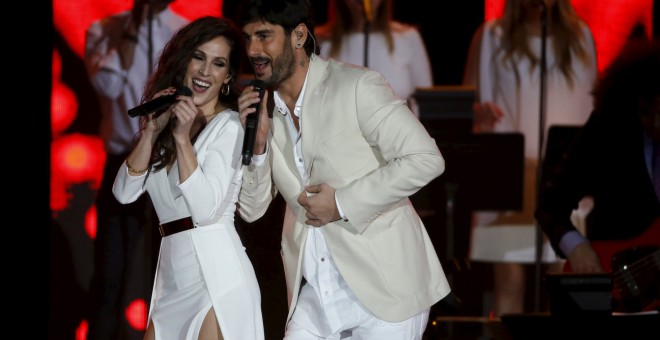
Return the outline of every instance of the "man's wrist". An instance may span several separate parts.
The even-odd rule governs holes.
[[[588,241],[584,236],[577,231],[569,231],[562,236],[558,245],[560,249],[567,258],[577,246],[582,243]]]
[[[337,197],[337,193],[335,190],[335,202],[340,218],[341,219],[346,222],[348,222],[349,221],[347,217],[345,215],[342,209],[338,199]]]

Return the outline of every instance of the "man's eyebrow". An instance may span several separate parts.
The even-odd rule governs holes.
[[[271,29],[263,29],[255,31],[255,34],[258,35],[263,34],[272,33],[275,31]]]

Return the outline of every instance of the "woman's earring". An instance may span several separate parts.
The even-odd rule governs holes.
[[[221,94],[224,96],[228,96],[230,92],[230,86],[226,83],[221,86]]]

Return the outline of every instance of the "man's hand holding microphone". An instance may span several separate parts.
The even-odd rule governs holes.
[[[242,165],[251,165],[251,159],[255,152],[259,155],[265,153],[266,139],[270,125],[268,113],[267,105],[261,105],[262,102],[267,104],[268,98],[268,94],[264,87],[264,82],[258,79],[254,79],[239,97],[238,102],[241,122],[245,125],[245,134],[242,152]]]

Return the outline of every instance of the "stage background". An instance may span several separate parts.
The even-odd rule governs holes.
[[[21,3],[22,13],[30,13],[29,24],[36,24],[37,33],[18,33],[22,27],[12,32],[17,43],[5,48],[18,56],[16,73],[21,71],[18,102],[13,104],[29,106],[20,117],[26,130],[21,139],[7,145],[22,157],[8,159],[10,173],[15,176],[31,174],[30,170],[45,171],[28,182],[26,194],[46,191],[47,194],[14,201],[16,207],[26,201],[28,210],[36,200],[36,213],[28,215],[29,224],[16,239],[18,246],[37,253],[20,261],[18,279],[48,286],[43,290],[29,288],[25,323],[29,324],[19,330],[38,338],[82,340],[86,333],[85,307],[93,268],[93,241],[96,229],[94,196],[99,184],[105,157],[101,141],[96,134],[100,117],[96,96],[89,82],[81,60],[85,29],[95,19],[130,8],[132,0],[54,0],[43,10],[27,3]],[[420,0],[395,1],[395,19],[419,26],[432,62],[434,85],[452,85],[460,83],[467,51],[472,34],[484,20],[499,15],[504,0],[435,1],[432,11],[428,2]],[[598,53],[599,71],[603,70],[619,50],[635,24],[642,23],[647,35],[658,35],[657,7],[652,0],[573,0],[576,9],[593,31]],[[286,307],[279,257],[279,220],[273,219],[274,223],[258,222],[260,228],[245,228],[241,234],[257,270],[264,300],[264,320],[268,339],[281,338]],[[236,1],[176,0],[174,7],[176,11],[191,19],[207,14],[220,15]],[[140,339],[146,320],[146,301],[138,298],[126,303],[126,318],[133,329],[131,338]],[[135,259],[135,290],[143,297],[152,289],[142,283],[153,276],[142,259]],[[483,315],[483,292],[470,287],[478,298],[472,307],[464,309],[466,313]],[[314,1],[319,25],[326,20],[327,1]],[[37,138],[37,152],[27,146],[33,133]],[[444,240],[434,240],[439,254],[443,253]],[[488,276],[483,276],[481,290],[488,292]],[[278,217],[281,202],[272,207],[272,217]],[[440,222],[426,227],[440,230],[444,227]],[[466,239],[456,239],[459,252]],[[37,124],[32,124],[33,112],[38,114]],[[17,189],[11,197],[22,197]],[[49,225],[48,231],[40,230],[42,225]],[[27,53],[27,62],[23,62],[22,53]],[[41,327],[33,327],[34,320]]]

